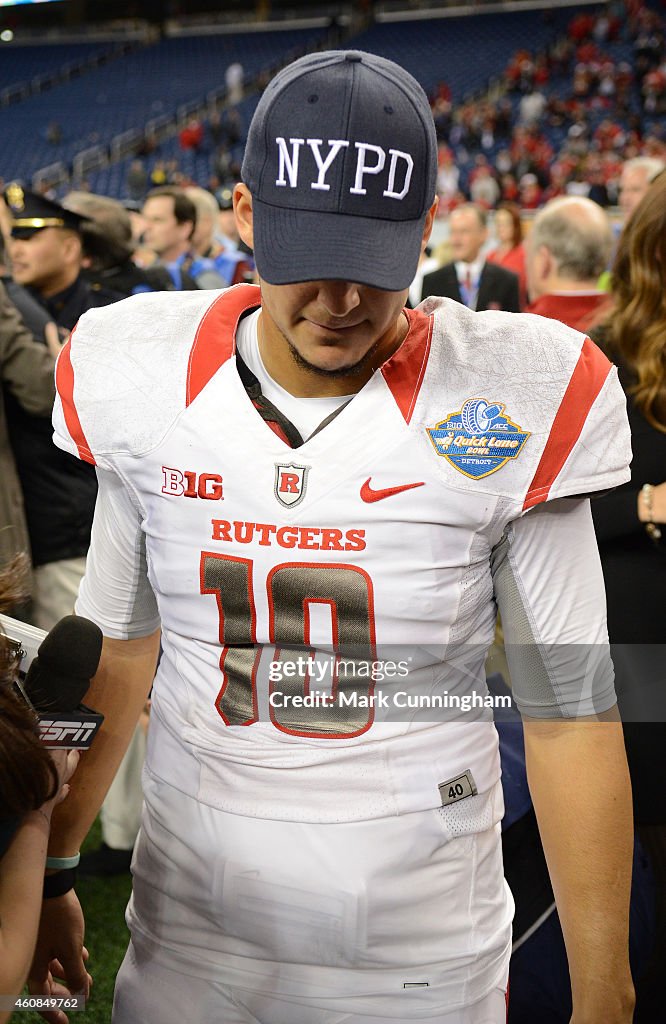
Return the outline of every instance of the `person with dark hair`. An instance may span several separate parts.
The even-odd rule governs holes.
[[[9,263],[4,236],[0,231],[0,280],[9,298],[18,311],[23,321],[35,339],[46,345],[54,359],[58,356],[62,344],[57,326],[44,308],[42,304],[35,299],[28,289],[14,280],[9,271]]]
[[[181,187],[166,185],[151,190],[146,196],[142,210],[144,225],[143,246],[154,253],[160,264],[166,268],[171,276],[175,290],[195,290],[199,287],[184,266],[191,252],[191,246],[197,220],[196,206]]]
[[[147,189],[148,175],[143,159],[137,158],[132,160],[128,169],[125,182],[129,200],[139,202],[143,201]]]
[[[14,694],[12,687],[18,663],[16,651],[2,632],[2,619],[0,615],[0,949],[0,991],[3,996],[18,996],[25,984],[34,952],[41,912],[47,848],[52,811],[69,793],[69,782],[78,764],[79,752],[63,750],[51,753],[41,744],[35,713]],[[22,581],[25,577],[25,556],[20,556],[0,571],[0,607],[5,608],[19,602],[22,596]],[[0,1024],[4,1024],[12,1015],[0,1007]]]
[[[29,289],[32,295],[41,303],[65,334],[72,329],[85,310],[108,304],[119,298],[119,294],[103,288],[91,286],[82,275],[83,257],[81,230],[86,218],[41,195],[24,188],[14,181],[4,190],[4,197],[12,217],[9,250],[14,280]]]
[[[83,318],[60,359],[73,371],[60,377],[53,436],[63,450],[95,462],[100,483],[93,542],[76,612],[97,621],[107,640],[88,699],[106,718],[97,744],[85,755],[85,778],[53,828],[52,855],[74,857],[108,785],[154,678],[141,829],[132,861],[131,942],[116,982],[113,1024],[186,1020],[191,1024],[419,1020],[439,1024],[504,1024],[513,904],[502,875],[500,760],[485,680],[485,655],[501,610],[515,700],[523,715],[530,786],[566,940],[576,1023],[629,1024],[634,1002],[627,952],[631,849],[630,795],[605,630],[603,591],[587,496],[627,480],[630,449],[622,394],[610,362],[582,336],[553,321],[491,310],[478,313],[453,300],[432,298],[413,311],[404,304],[436,215],[437,137],[427,96],[407,70],[373,53],[343,50],[312,53],[283,68],[264,90],[252,120],[234,204],[240,235],[255,255],[260,284],[184,294],[139,295]],[[62,965],[69,988],[81,977],[81,905],[69,890],[41,934]],[[32,967],[32,991],[43,991],[44,952]]]
[[[655,1024],[663,1020],[663,969],[666,958],[666,670],[664,616],[666,601],[666,306],[664,284],[666,269],[666,172],[656,178],[623,229],[612,271],[612,307],[609,317],[592,334],[616,364],[627,398],[633,453],[630,481],[591,504],[607,592],[609,637],[611,641],[633,793],[635,819],[643,846],[651,857],[657,885],[658,937],[652,968],[637,990],[637,1022]]]
[[[40,628],[49,629],[62,617],[71,612],[85,567],[97,487],[95,476],[90,467],[63,456],[53,445],[50,418],[32,414],[18,403],[7,400],[7,415],[12,447],[23,489],[33,562],[35,568],[32,619]],[[66,336],[86,310],[112,303],[122,297],[119,293],[87,281],[83,273],[84,260],[82,230],[87,218],[14,182],[5,189],[4,196],[12,217],[9,250],[13,280],[24,286]]]
[[[0,806],[2,810],[0,820],[0,944],[3,954],[0,964],[0,987],[3,995],[19,995],[26,981],[34,952],[42,906],[42,891],[51,818],[54,808],[68,795],[70,779],[77,767],[79,756],[77,751],[59,751],[52,756],[41,746],[34,717],[10,691],[0,686]],[[9,1020],[11,1014],[0,1011],[0,1023]]]
[[[516,274],[487,260],[483,252],[488,236],[488,214],[481,206],[467,203],[453,210],[449,216],[449,236],[454,260],[423,277],[422,298],[430,296],[441,296],[451,298],[476,311],[492,309],[518,313],[520,311],[519,280]]]
[[[161,290],[174,290],[174,284],[166,268],[158,264],[145,268],[137,267],[132,258],[134,248],[129,211],[118,200],[88,192],[70,192],[63,201],[64,206],[87,218],[81,230],[86,263],[85,274],[88,279],[113,289],[124,296]],[[132,849],[138,832],[141,806],[141,786],[140,777],[145,751],[145,730],[137,726],[132,740],[100,812],[102,840],[99,848],[82,855],[79,874],[110,875],[129,872]]]
[[[521,308],[525,306],[527,299],[527,289],[525,259],[525,251],[523,243],[523,230],[520,207],[517,203],[505,201],[498,205],[494,218],[494,229],[498,244],[487,253],[487,260],[504,268],[518,275],[519,280]]]

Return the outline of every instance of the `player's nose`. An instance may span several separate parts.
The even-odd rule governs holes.
[[[361,301],[360,288],[358,284],[351,282],[329,280],[319,282],[318,301],[333,318],[341,318],[346,316],[359,306]]]

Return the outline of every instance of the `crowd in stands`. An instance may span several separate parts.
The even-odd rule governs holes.
[[[588,196],[603,206],[617,204],[622,162],[636,156],[664,157],[666,141],[659,119],[666,111],[666,53],[663,17],[658,11],[630,2],[609,5],[597,14],[577,14],[570,22],[567,36],[556,41],[547,53],[535,54],[521,48],[510,60],[495,98],[472,98],[456,107],[446,82],[440,82],[430,98],[440,143],[439,191],[443,214],[470,198],[491,210],[500,202],[517,202],[523,209],[534,210],[556,196],[568,194]]]
[[[431,104],[439,141],[439,216],[470,200],[490,210],[508,202],[532,212],[559,195],[587,196],[605,208],[619,204],[622,164],[638,156],[662,160],[666,154],[666,137],[661,119],[666,110],[666,50],[663,15],[637,0],[618,0],[594,13],[580,13],[572,16],[566,36],[557,39],[545,53],[533,53],[523,48],[514,53],[497,84],[487,95],[455,104],[450,86],[442,79],[431,92]],[[141,201],[150,187],[166,185],[205,185],[212,193],[237,181],[245,127],[237,107],[232,105],[203,119],[191,118],[177,136],[180,154],[190,150],[207,158],[208,180],[198,182],[184,171],[178,155],[162,156],[157,143],[148,139],[127,170],[124,190],[128,198]],[[148,165],[144,157],[156,157]]]
[[[637,0],[612,0],[604,7],[572,15],[566,34],[556,38],[545,52],[517,49],[488,93],[456,103],[450,85],[442,78],[431,91],[431,104],[439,141],[439,214],[444,217],[455,207],[470,200],[490,210],[508,201],[532,212],[559,195],[585,195],[604,207],[618,205],[623,162],[639,156],[662,159],[666,153],[663,116],[666,112],[666,53],[664,13]],[[148,134],[125,171],[124,196],[141,203],[150,188],[167,185],[203,186],[214,193],[238,180],[245,129],[243,109],[235,102],[204,117],[192,116],[180,127],[176,145],[169,146]],[[69,187],[102,191],[85,180],[76,180]],[[44,188],[52,198],[57,194],[45,181]]]

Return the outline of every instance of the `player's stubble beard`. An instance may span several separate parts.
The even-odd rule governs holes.
[[[322,368],[308,361],[298,350],[286,335],[281,330],[280,332],[288,347],[292,359],[298,368],[322,378],[329,379],[339,379],[356,376],[368,371],[374,372],[377,367],[374,362],[381,344],[381,339],[374,343],[371,347],[356,363],[335,369]],[[331,344],[335,344],[335,339],[331,338]],[[377,365],[382,361],[378,358]]]
[[[389,346],[388,351],[381,351],[385,344],[385,338],[380,337],[356,363],[335,369],[328,369],[320,367],[306,359],[298,350],[289,337],[276,322],[273,323],[286,344],[292,359],[297,367],[322,379],[342,379],[347,377],[354,378],[366,374],[370,377],[393,353],[399,346],[403,339],[398,337],[394,346]],[[337,339],[331,336],[330,341],[331,346],[337,344]]]

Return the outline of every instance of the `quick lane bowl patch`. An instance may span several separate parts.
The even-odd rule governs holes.
[[[510,460],[518,457],[530,435],[504,413],[505,406],[500,403],[490,403],[481,398],[471,398],[464,402],[461,409],[448,415],[434,426],[426,429],[437,454],[446,458],[453,467],[466,476],[475,479],[481,479],[498,471]]]

